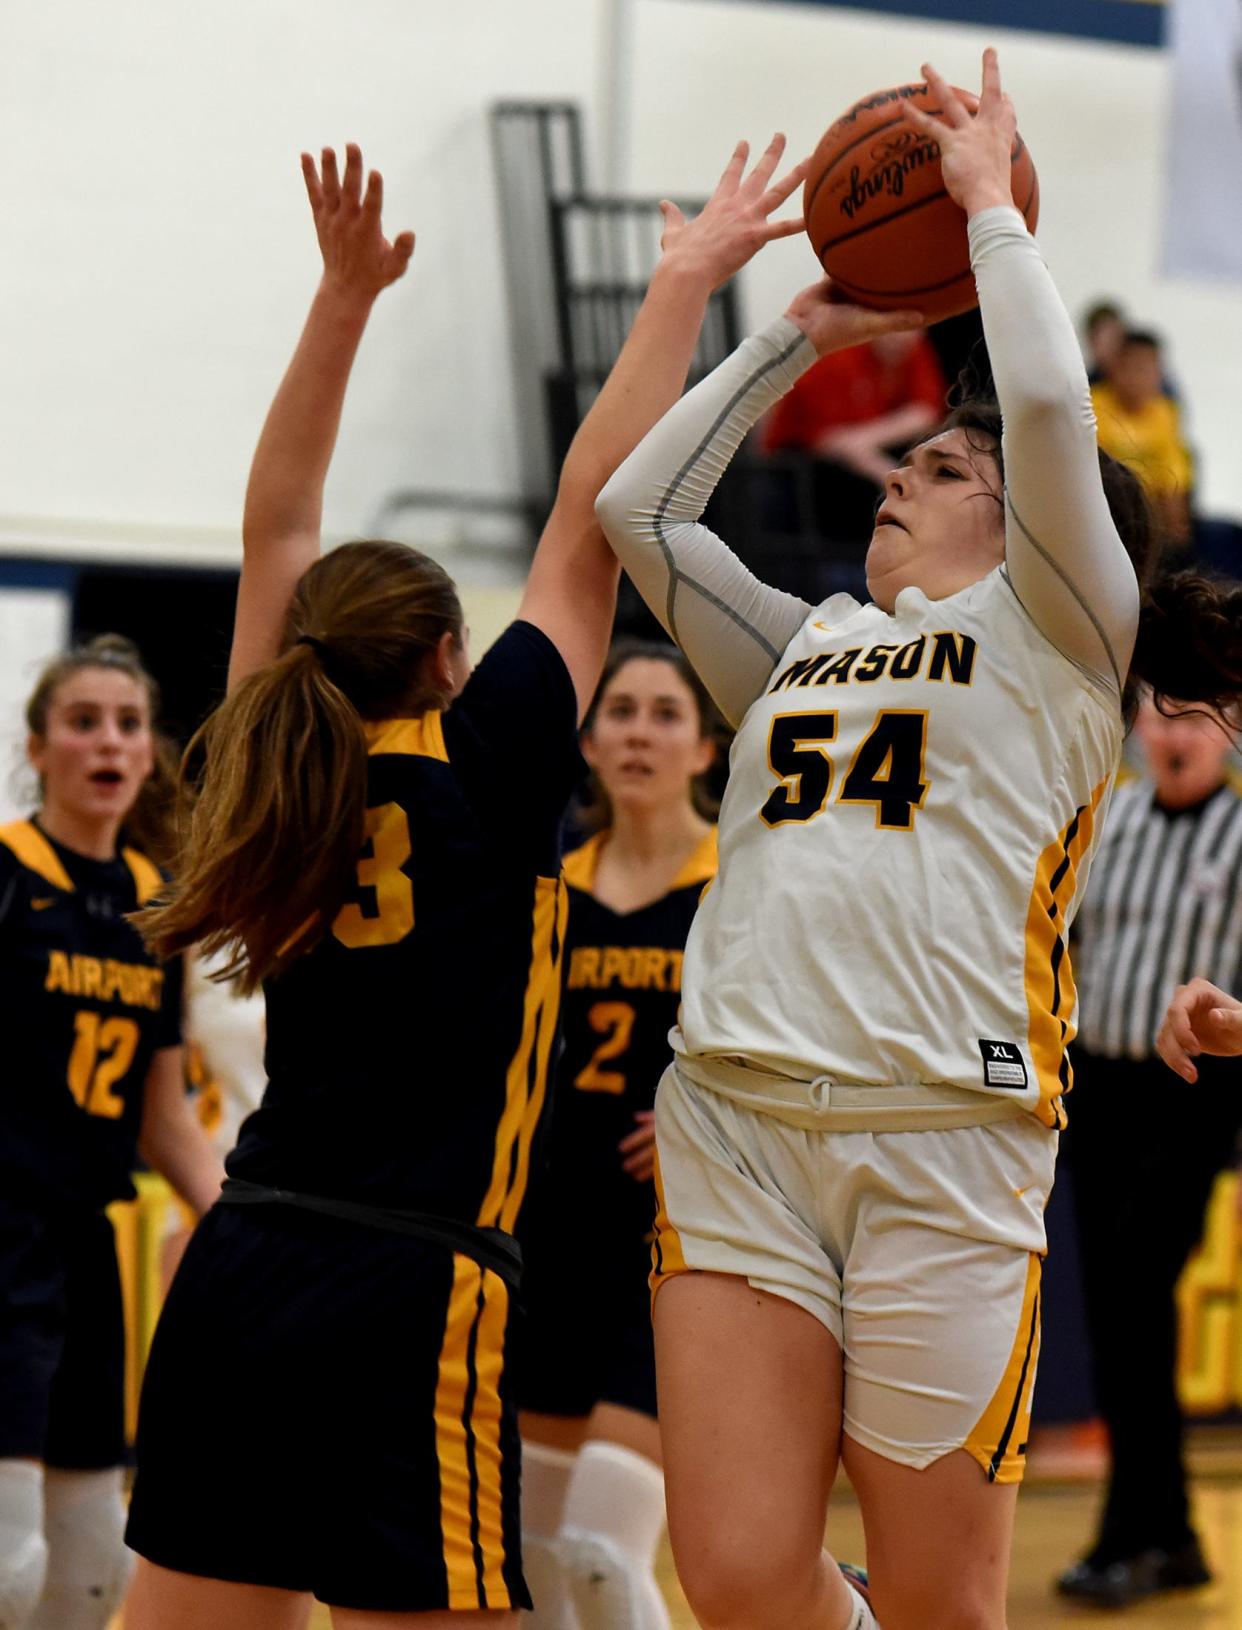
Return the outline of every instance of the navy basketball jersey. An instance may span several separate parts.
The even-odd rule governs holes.
[[[65,1203],[94,1208],[133,1194],[130,1175],[135,1162],[146,1075],[156,1049],[180,1045],[181,960],[160,965],[126,918],[161,888],[161,873],[145,855],[126,846],[114,860],[101,861],[80,855],[53,841],[33,820],[0,826],[0,1006],[8,1058],[0,1110],[0,1198],[37,1206]]]
[[[449,710],[370,724],[365,843],[357,861],[355,887],[316,946],[266,983],[268,1085],[226,1165],[230,1176],[303,1193],[437,1215],[512,1232],[525,1190],[557,1020],[567,897],[559,875],[559,828],[565,805],[585,771],[577,746],[577,705],[571,678],[554,644],[533,625],[517,621],[490,648]]]
[[[672,1055],[668,1037],[678,1013],[684,947],[701,895],[717,871],[716,832],[714,827],[704,837],[661,899],[630,913],[616,913],[593,896],[594,875],[607,833],[598,834],[565,859],[564,874],[569,891],[569,916],[562,999],[563,1048],[557,1067],[555,1108],[548,1141],[548,1180],[554,1193],[564,1198],[575,1192],[596,1211],[601,1204],[641,1216],[643,1230],[651,1227],[651,1190],[624,1173],[617,1145],[636,1128],[636,1114],[653,1108],[656,1086]]]

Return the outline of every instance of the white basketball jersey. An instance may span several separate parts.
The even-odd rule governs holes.
[[[814,610],[789,646],[737,732],[719,828],[720,869],[697,914],[685,955],[679,1051],[692,1057],[733,1059],[774,1074],[880,1085],[946,1084],[1004,1096],[1059,1126],[1077,1005],[1066,942],[1098,835],[1124,732],[1117,702],[1051,645],[1022,609],[1002,569],[955,595],[935,602],[913,587],[900,593],[892,614],[840,594]]]

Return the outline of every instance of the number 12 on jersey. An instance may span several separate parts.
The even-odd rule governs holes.
[[[886,710],[878,713],[871,729],[858,746],[843,777],[835,802],[873,804],[877,829],[911,831],[916,810],[923,806],[929,784],[924,775],[927,715],[923,710]],[[835,778],[834,761],[827,748],[836,740],[839,715],[835,710],[778,714],[771,722],[768,746],[769,766],[780,782],[761,807],[760,816],[769,827],[812,820],[826,808]]]

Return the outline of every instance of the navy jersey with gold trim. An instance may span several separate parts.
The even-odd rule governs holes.
[[[598,834],[565,859],[564,874],[569,890],[569,915],[562,992],[563,1048],[557,1066],[555,1107],[548,1140],[549,1193],[567,1201],[576,1193],[593,1214],[605,1207],[623,1233],[632,1221],[642,1232],[650,1229],[652,1217],[651,1189],[624,1173],[617,1144],[635,1128],[636,1113],[652,1108],[659,1079],[672,1058],[668,1037],[678,1014],[684,946],[703,890],[717,872],[716,833],[714,827],[702,840],[662,898],[629,914],[614,912],[591,894],[598,858],[608,833]]]
[[[577,703],[570,676],[554,644],[533,625],[517,621],[492,645],[449,710],[369,726],[367,841],[357,863],[357,887],[315,947],[266,984],[268,1086],[226,1164],[231,1176],[305,1193],[428,1212],[512,1231],[524,1194],[556,1027],[566,902],[559,874],[559,830],[565,804],[585,772],[577,744]]]
[[[161,873],[145,855],[125,846],[114,860],[102,861],[80,855],[51,840],[32,820],[0,826],[0,1010],[7,1047],[0,1111],[0,1199],[22,1205],[75,1204],[93,1209],[134,1193],[131,1183],[146,1075],[156,1049],[180,1044],[181,966],[179,959],[162,966],[146,949],[136,929],[125,918],[160,889]]]

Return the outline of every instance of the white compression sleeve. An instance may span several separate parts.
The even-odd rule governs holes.
[[[794,324],[783,317],[746,342],[668,412],[617,471],[601,492],[595,508],[614,551],[646,603],[684,652],[727,719],[736,726],[765,683],[779,657],[810,611],[807,602],[761,583],[699,519],[715,487],[747,430],[817,358],[813,347]]]
[[[1006,573],[1021,603],[1043,634],[1067,657],[1119,695],[1125,679],[1137,629],[1139,594],[1135,573],[1109,512],[1100,479],[1095,420],[1086,376],[1073,327],[1036,244],[1017,209],[998,207],[978,213],[969,223],[971,255],[996,390],[1002,412],[1006,494]]]
[[[661,1470],[647,1458],[617,1443],[592,1439],[581,1449],[569,1490],[559,1544],[582,1630],[671,1630],[671,1619],[654,1574],[655,1554],[665,1527],[664,1485]]]
[[[123,1473],[120,1467],[93,1471],[46,1470],[45,1479],[45,1523],[49,1552],[45,1590],[39,1606],[30,1621],[30,1630],[105,1630],[123,1602],[135,1558],[124,1545],[125,1507],[122,1493]]]
[[[44,1533],[44,1469],[39,1463],[7,1457],[0,1460],[0,1630],[26,1630],[44,1588],[48,1551]]]
[[[557,1537],[562,1523],[567,1495],[578,1454],[525,1439],[522,1452],[521,1517],[524,1573],[535,1607],[522,1617],[527,1630],[581,1630],[570,1594],[568,1578],[558,1551]]]

